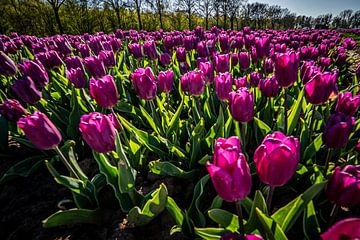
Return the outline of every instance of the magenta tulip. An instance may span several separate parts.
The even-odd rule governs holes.
[[[275,97],[279,94],[281,89],[274,75],[270,77],[265,79],[261,79],[259,82],[259,88],[263,96],[268,97]]]
[[[158,84],[161,91],[162,92],[168,93],[172,91],[173,90],[174,76],[174,72],[169,70],[165,70],[167,71],[161,72],[159,73],[158,78]]]
[[[325,232],[321,235],[322,240],[356,240],[360,239],[360,218],[348,218],[338,222],[331,227]]]
[[[250,57],[248,53],[246,52],[240,52],[239,55],[239,60],[240,68],[243,70],[245,70],[249,68],[250,64]]]
[[[241,122],[248,122],[252,120],[254,116],[254,102],[252,93],[246,88],[240,88],[236,91],[234,91],[229,94],[229,106],[230,112],[232,116],[236,121]]]
[[[96,103],[103,108],[111,108],[115,105],[116,105],[118,97],[118,93],[116,85],[114,79],[111,75],[107,75],[103,77],[98,79],[94,79],[94,78],[90,79],[90,92],[91,96],[95,99]]]
[[[11,58],[7,56],[4,52],[0,51],[0,75],[9,76],[15,75],[17,71],[15,64]]]
[[[42,93],[36,88],[35,84],[31,78],[29,77],[24,77],[20,79],[17,79],[13,85],[11,87],[12,91],[16,93],[16,95],[24,101],[32,105],[39,101],[42,97]]]
[[[42,87],[46,85],[49,81],[48,75],[43,65],[39,62],[37,62],[29,60],[25,60],[22,64],[19,64],[19,68],[21,71],[23,73],[31,78],[37,86]]]
[[[216,67],[216,71],[219,73],[224,73],[229,71],[230,65],[230,61],[229,54],[224,54],[222,55],[218,55],[215,57]]]
[[[288,87],[292,86],[297,79],[298,75],[299,57],[295,52],[290,52],[292,53],[287,53],[281,54],[275,58],[275,76],[278,81],[279,85],[282,87]]]
[[[0,114],[6,118],[9,121],[15,122],[19,120],[19,118],[20,118],[27,114],[27,112],[22,106],[19,101],[18,101],[15,99],[8,99],[0,105]]]
[[[75,88],[84,88],[86,85],[86,81],[85,74],[83,70],[84,69],[78,68],[74,68],[76,69],[72,69],[66,70],[67,77],[68,77],[70,82],[73,84]]]
[[[329,148],[339,149],[340,148],[344,147],[347,143],[352,130],[355,123],[355,119],[354,117],[346,116],[345,114],[341,113],[335,113],[330,116],[325,127],[324,132],[322,136],[324,144]]]
[[[137,94],[141,99],[148,100],[153,100],[156,96],[157,92],[157,88],[154,75],[151,69],[152,68],[146,67],[145,69],[143,68],[139,68],[134,71],[130,76],[130,78],[132,81],[133,86]]]
[[[216,93],[217,97],[221,100],[227,100],[229,96],[229,94],[232,90],[232,76],[230,73],[226,72],[227,73],[221,73],[215,78],[216,88]]]
[[[338,99],[337,104],[335,110],[337,112],[341,112],[348,116],[354,116],[355,114],[358,110],[360,103],[360,95],[356,95],[354,97],[351,92],[342,92],[338,95]]]
[[[333,73],[328,72],[320,73],[320,72],[314,76],[310,81],[306,83],[304,87],[305,91],[305,96],[307,101],[313,104],[318,105],[324,104],[331,96],[333,94],[337,94],[337,87],[336,83],[337,79],[337,72]]]
[[[96,56],[92,56],[88,57],[83,60],[86,68],[86,70],[89,74],[95,78],[100,78],[106,75],[104,64],[101,58]]]
[[[199,69],[203,72],[204,78],[206,85],[207,85],[211,84],[214,80],[214,67],[212,62],[203,62],[199,64]]]
[[[238,89],[243,87],[248,88],[249,86],[247,76],[246,75],[242,77],[237,78],[239,79],[234,79],[234,82],[237,90]]]

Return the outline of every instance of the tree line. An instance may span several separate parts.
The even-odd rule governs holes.
[[[250,26],[254,29],[298,29],[319,27],[342,28],[360,28],[360,11],[344,10],[338,15],[327,14],[316,17],[297,15],[286,8],[262,3],[249,3],[245,0],[201,0],[197,1],[191,0],[0,0],[0,32],[7,34],[11,32],[44,36],[61,33],[77,34],[99,32],[97,31],[110,32],[118,29],[141,29],[151,31],[160,29],[169,30],[177,30],[192,29],[198,25],[208,29],[214,26],[226,29],[240,29],[246,26]]]

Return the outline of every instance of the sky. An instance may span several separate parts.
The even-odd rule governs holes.
[[[343,10],[347,9],[351,9],[355,11],[360,10],[360,0],[248,0],[248,3],[252,3],[256,2],[265,3],[272,5],[278,5],[284,8],[288,8],[290,11],[300,15],[314,16],[315,17],[322,14],[331,13],[335,16],[339,14]]]

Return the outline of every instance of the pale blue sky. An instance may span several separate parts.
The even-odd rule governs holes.
[[[321,14],[332,13],[334,17],[339,14],[343,10],[347,9],[351,9],[355,11],[360,10],[360,0],[248,0],[249,3],[257,2],[266,3],[273,5],[278,5],[282,7],[287,8],[291,11],[299,15],[317,16]]]

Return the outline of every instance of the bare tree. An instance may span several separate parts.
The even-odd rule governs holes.
[[[205,28],[208,29],[209,27],[209,18],[211,15],[214,9],[212,4],[213,2],[213,0],[203,0],[199,1],[199,9],[202,15],[205,19]]]
[[[66,0],[46,0],[51,6],[53,10],[55,18],[56,21],[59,28],[59,30],[61,34],[63,33],[63,29],[60,18],[59,14],[59,10],[61,6],[62,6],[65,1]]]
[[[169,5],[169,1],[167,0],[146,0],[146,3],[150,5],[150,6],[158,15],[160,24],[160,28],[163,29],[164,29],[163,22],[163,17],[166,4],[167,5]]]
[[[195,11],[196,3],[196,1],[192,0],[178,0],[178,4],[182,12],[185,12],[187,17],[188,23],[188,27],[190,31],[192,28],[192,15]]]
[[[123,27],[121,26],[121,19],[120,12],[121,14],[121,9],[124,8],[125,4],[122,0],[106,0],[105,3],[109,4],[113,10],[114,10],[116,15],[118,28],[119,28]]]

